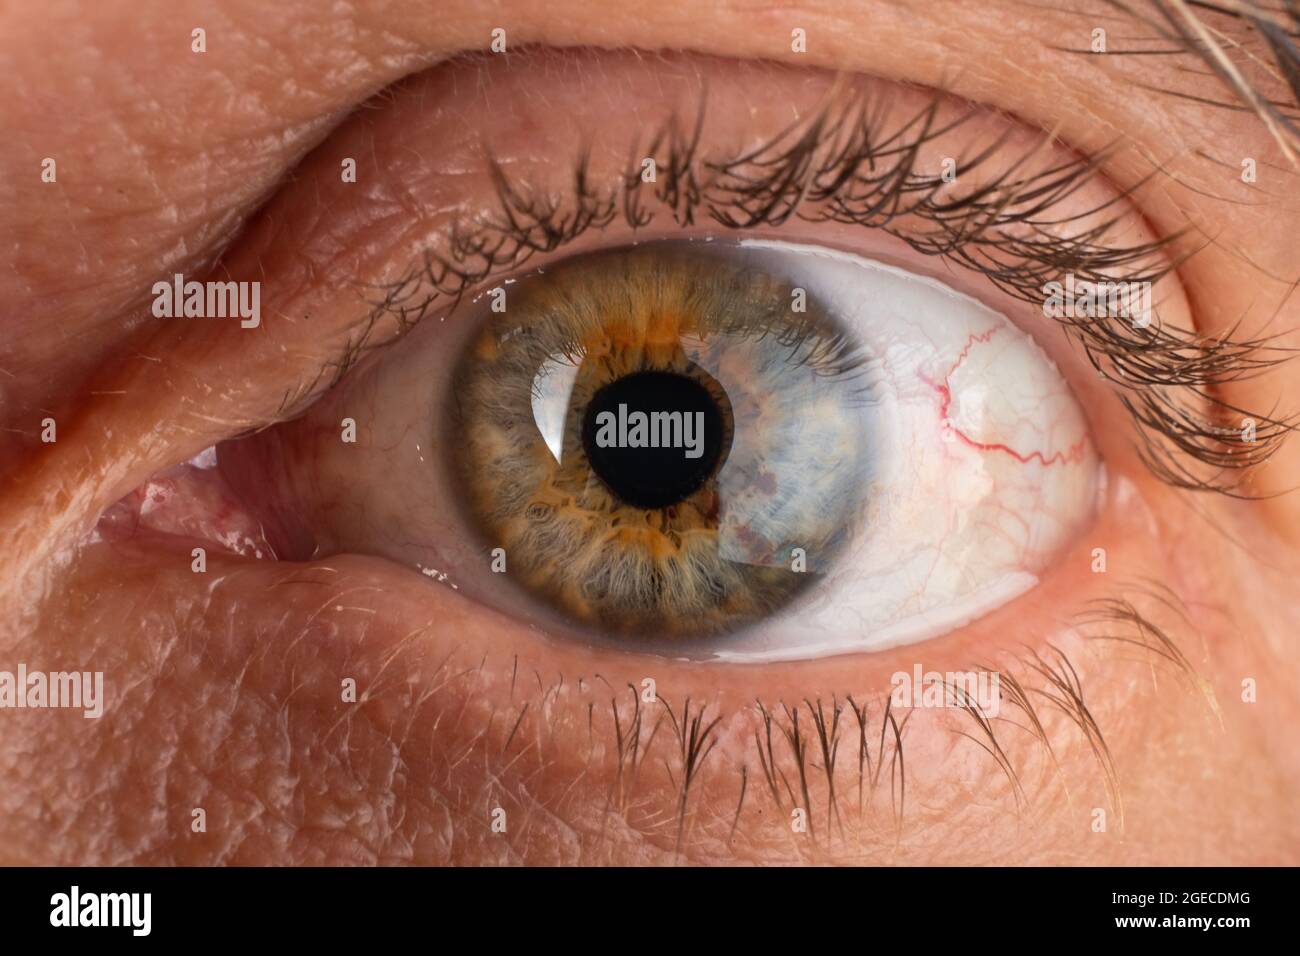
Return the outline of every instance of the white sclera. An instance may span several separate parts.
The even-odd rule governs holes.
[[[865,510],[858,539],[836,558],[834,571],[798,606],[744,633],[712,643],[704,655],[726,661],[778,661],[875,650],[927,640],[977,619],[1035,586],[1041,573],[1092,517],[1102,471],[1081,409],[1057,367],[1032,338],[1001,314],[935,280],[856,256],[820,247],[752,240],[741,243],[745,259],[815,296],[860,342],[873,363],[874,400],[862,410],[862,424],[870,433],[873,463],[860,499]]]

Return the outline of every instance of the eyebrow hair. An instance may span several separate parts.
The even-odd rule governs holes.
[[[1226,87],[1233,100],[1223,102],[1166,86],[1142,85],[1146,89],[1213,107],[1255,113],[1292,166],[1300,169],[1300,0],[1281,0],[1272,7],[1254,0],[1151,0],[1135,3],[1124,0],[1102,0],[1104,5],[1120,11],[1154,31],[1154,38],[1138,38],[1133,49],[1107,49],[1107,55],[1128,56],[1158,54],[1176,59],[1188,57],[1200,62]],[[1091,56],[1091,50],[1070,49],[1066,52]],[[1166,46],[1154,50],[1147,45],[1151,39]]]
[[[518,270],[534,256],[557,251],[591,228],[601,229],[621,217],[635,232],[664,212],[680,227],[704,217],[723,229],[740,230],[797,220],[851,224],[882,230],[917,250],[981,275],[1006,295],[1043,308],[1047,285],[1067,277],[1090,284],[1157,283],[1180,263],[1167,255],[1178,235],[1118,246],[1111,239],[1128,218],[1116,200],[1071,213],[1057,213],[1058,205],[1098,174],[1108,151],[1051,166],[1038,156],[1051,134],[1021,156],[1005,158],[1006,136],[971,153],[958,149],[953,181],[922,167],[921,148],[951,134],[982,110],[971,103],[955,118],[941,113],[940,102],[963,103],[937,90],[928,106],[889,125],[890,109],[869,78],[839,74],[823,105],[753,149],[714,159],[700,155],[707,92],[691,120],[673,112],[644,145],[633,143],[623,183],[608,191],[592,184],[586,151],[579,151],[568,196],[542,195],[509,178],[503,168],[488,156],[497,201],[496,215],[450,227],[441,248],[428,248],[397,279],[371,287],[370,310],[340,357],[321,370],[333,386],[370,347],[381,320],[395,322],[399,337],[430,314],[452,312],[467,293],[489,279]],[[1136,426],[1137,453],[1152,474],[1173,487],[1250,498],[1242,483],[1251,468],[1268,460],[1294,426],[1294,421],[1240,408],[1217,396],[1219,387],[1260,374],[1291,356],[1265,339],[1210,338],[1155,322],[1140,328],[1128,314],[1067,316],[1054,317],[1112,389]],[[989,181],[959,193],[951,184],[998,159]],[[658,173],[652,188],[642,182],[639,157],[653,157]],[[320,377],[297,397],[314,391]]]

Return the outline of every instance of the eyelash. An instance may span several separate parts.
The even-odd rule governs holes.
[[[806,811],[807,829],[800,850],[812,858],[894,848],[914,805],[908,802],[908,776],[915,773],[916,757],[907,757],[908,725],[917,710],[894,711],[888,691],[876,699],[844,695],[807,697],[793,702],[756,700],[744,710],[747,720],[743,752],[710,762],[713,749],[734,731],[740,712],[686,698],[673,700],[659,693],[653,711],[642,706],[641,689],[631,684],[616,688],[599,674],[547,685],[535,670],[536,694],[494,728],[506,737],[497,754],[523,776],[530,772],[522,758],[548,764],[551,721],[537,715],[550,713],[566,686],[574,687],[587,712],[588,738],[594,748],[598,706],[610,738],[604,750],[616,764],[604,811],[627,815],[634,829],[643,824],[670,837],[675,859],[689,852],[686,839],[702,825],[730,845],[746,812],[764,821],[786,820],[795,807]],[[997,665],[982,663],[979,668],[999,673],[1006,710],[997,717],[984,717],[957,686],[945,683],[945,697],[958,720],[943,729],[982,748],[1006,783],[1005,793],[984,783],[984,798],[1005,797],[1014,814],[1032,817],[1036,798],[1064,773],[1074,751],[1090,754],[1108,809],[1122,831],[1124,820],[1121,778],[1098,721],[1106,718],[1090,707],[1080,674],[1065,653],[1051,643],[1041,650],[1026,650]],[[1125,579],[1114,596],[1096,599],[1062,622],[1097,650],[1112,649],[1114,658],[1149,672],[1158,699],[1168,702],[1166,676],[1204,696],[1209,713],[1218,713],[1214,696],[1171,636],[1176,629],[1181,639],[1196,633],[1186,607],[1167,586],[1147,579]],[[668,809],[638,789],[643,766],[662,762],[668,770],[673,791]],[[697,792],[732,783],[731,804],[722,805]],[[475,657],[457,676],[472,681],[484,664]],[[528,683],[515,658],[510,681],[513,702],[516,682]],[[887,816],[877,817],[875,800],[888,789]],[[1024,747],[1039,748],[1044,775]],[[438,675],[457,669],[449,656],[439,664]],[[855,807],[858,813],[847,825],[841,811]],[[480,737],[493,734],[494,715]],[[464,687],[451,693],[459,701],[467,691]]]
[[[516,271],[536,255],[556,251],[592,229],[603,229],[620,216],[634,230],[653,222],[636,156],[655,157],[657,176],[651,199],[681,227],[692,226],[699,212],[726,230],[781,224],[793,217],[812,223],[830,221],[883,230],[921,253],[955,263],[988,279],[1006,295],[1041,306],[1043,284],[1070,272],[1082,282],[1157,282],[1192,253],[1169,265],[1163,256],[1183,235],[1115,248],[1103,243],[1119,216],[1062,237],[1049,230],[1105,211],[1102,206],[1062,219],[1049,218],[1053,207],[1096,175],[1109,150],[1030,175],[1014,175],[1034,152],[1021,156],[991,183],[958,198],[944,194],[949,182],[917,169],[919,150],[976,116],[976,107],[953,121],[938,125],[940,95],[894,130],[878,130],[889,103],[840,76],[822,108],[752,151],[717,163],[698,156],[707,102],[703,97],[688,133],[676,114],[651,138],[647,151],[633,149],[628,171],[619,187],[602,193],[591,185],[586,152],[578,155],[571,194],[564,199],[530,193],[514,183],[491,157],[488,162],[499,208],[496,217],[450,228],[445,254],[430,249],[398,279],[372,287],[369,313],[341,353],[304,390],[285,397],[282,411],[301,404],[328,375],[331,388],[373,347],[381,320],[395,322],[400,337],[433,312],[452,312],[467,292],[489,279]],[[1250,498],[1240,487],[1242,473],[1270,458],[1298,420],[1249,412],[1217,397],[1217,387],[1266,371],[1290,357],[1267,339],[1208,339],[1176,329],[1136,328],[1119,315],[1101,319],[1058,317],[1138,426],[1138,455],[1155,477],[1173,487]],[[1001,139],[955,167],[957,179],[1001,153]],[[1253,437],[1232,421],[1233,415],[1256,420]],[[920,230],[902,225],[904,217],[934,227]]]

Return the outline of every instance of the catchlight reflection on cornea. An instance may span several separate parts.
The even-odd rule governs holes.
[[[984,615],[1028,590],[1092,517],[1102,473],[1082,412],[1058,369],[1033,339],[1004,316],[935,280],[848,253],[774,240],[734,242],[662,241],[577,256],[518,279],[502,312],[485,309],[451,376],[448,431],[465,451],[449,460],[451,483],[483,552],[507,556],[510,580],[537,612],[621,647],[675,657],[737,661],[777,661],[877,650],[935,637]]]

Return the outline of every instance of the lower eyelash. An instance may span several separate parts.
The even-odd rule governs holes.
[[[1028,731],[1033,741],[1044,749],[1056,773],[1061,773],[1050,732],[1046,728],[1046,714],[1052,710],[1064,716],[1083,737],[1093,755],[1108,797],[1109,807],[1123,827],[1123,803],[1119,775],[1104,735],[1089,707],[1075,666],[1064,652],[1051,645],[1045,653],[1030,650],[999,671],[1009,704],[1019,712],[1018,719],[1006,716],[989,719],[961,696],[963,692],[949,685],[950,698],[974,725],[971,731],[953,731],[980,746],[1007,780],[1016,813],[1023,814],[1033,803],[1001,734],[1006,726]],[[1137,600],[1167,609],[1180,627],[1192,628],[1186,610],[1174,592],[1156,582],[1141,580],[1125,584],[1117,595],[1094,600],[1072,618],[1072,624],[1088,641],[1141,650],[1139,661],[1144,667],[1158,661],[1170,666],[1178,678],[1204,696],[1208,710],[1217,716],[1218,708],[1206,682],[1199,677],[1169,632],[1138,609]],[[914,712],[910,711],[900,720],[887,699],[877,708],[876,733],[869,735],[870,710],[849,697],[845,699],[858,729],[858,793],[866,780],[872,794],[881,786],[881,773],[887,760],[891,816],[894,834],[901,831],[906,810],[905,727]],[[793,710],[781,704],[777,738],[788,742],[788,759],[795,761],[806,807],[809,751],[820,754],[822,772],[835,763],[833,757],[840,742],[837,733],[844,703],[831,700],[829,720],[821,698],[801,703],[809,716],[802,731],[798,720],[799,704]],[[785,810],[784,791],[793,804],[793,793],[785,776],[778,770],[772,747],[772,723],[777,710],[758,703],[763,730],[755,736],[760,765],[777,809]],[[827,801],[824,824],[826,831],[839,816],[832,774],[825,772]],[[810,820],[808,841],[815,844],[814,829]],[[872,738],[876,746],[874,767],[871,758]]]
[[[667,861],[715,860],[722,845],[744,859],[794,851],[810,862],[852,859],[880,862],[906,850],[909,821],[916,812],[917,763],[932,755],[933,742],[914,753],[914,710],[893,708],[888,690],[869,700],[854,695],[804,698],[795,702],[757,700],[739,710],[721,710],[713,702],[659,697],[653,707],[642,704],[642,689],[630,684],[614,689],[602,676],[552,682],[511,669],[511,689],[535,685],[535,692],[474,736],[474,746],[503,769],[492,772],[494,799],[512,815],[536,805],[539,790],[529,782],[553,763],[549,749],[563,745],[551,737],[557,707],[576,692],[572,707],[586,706],[588,753],[573,783],[556,788],[567,795],[588,775],[592,760],[609,760],[614,770],[608,793],[591,801],[608,818],[581,838],[581,859],[599,862],[604,841],[620,830],[651,836]],[[1007,710],[990,721],[958,698],[951,722],[937,728],[951,743],[938,766],[920,762],[925,784],[952,789],[957,744],[975,745],[990,763],[983,772],[977,764],[961,772],[976,774],[984,804],[1022,817],[1032,814],[1071,771],[1062,764],[1073,750],[1092,757],[1106,803],[1102,805],[1122,831],[1124,816],[1121,780],[1102,726],[1110,723],[1089,699],[1074,661],[1056,648],[1022,652],[999,667]],[[1145,579],[1125,580],[1114,593],[1091,602],[1069,619],[1088,645],[1106,654],[1106,662],[1129,662],[1204,695],[1208,711],[1218,711],[1207,686],[1179,647],[1193,633],[1187,610],[1171,590]],[[793,833],[788,826],[793,809],[803,809],[807,829]],[[578,813],[565,799],[551,811]],[[447,758],[456,765],[471,755],[459,750]],[[668,783],[650,781],[646,774],[661,770]],[[471,681],[481,668],[470,667],[458,673]],[[526,788],[522,797],[512,790],[512,778]],[[1001,777],[1006,786],[1000,790],[986,781]]]

